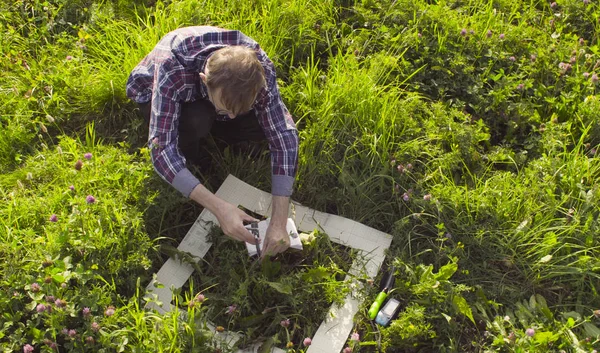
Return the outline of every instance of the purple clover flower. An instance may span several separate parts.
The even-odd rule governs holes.
[[[95,197],[91,195],[88,195],[86,198],[86,202],[89,204],[95,203],[96,201]]]
[[[204,294],[201,293],[197,295],[194,300],[199,303],[200,303],[204,302],[206,298]]]
[[[599,79],[598,80],[598,76],[597,74],[593,74],[591,78],[592,83],[596,84],[597,83]]]
[[[29,344],[25,344],[23,347],[23,353],[32,353],[34,351],[34,347]]]
[[[72,338],[76,336],[77,332],[75,329],[70,329],[68,332],[68,336]]]
[[[307,337],[303,340],[303,345],[307,347],[311,345],[312,343],[312,342],[311,338]]]
[[[58,218],[56,214],[52,214],[49,218],[49,221],[52,222],[57,222],[58,220]]]
[[[344,348],[343,353],[352,353],[352,348],[347,346],[347,347]]]
[[[54,303],[57,307],[61,308],[66,306],[66,304],[67,304],[65,300],[60,299],[56,299]]]
[[[69,188],[71,191],[75,191],[75,189],[74,185],[70,185]]]
[[[555,8],[557,7],[557,3],[556,2],[552,2],[550,5],[550,7],[554,9]]]
[[[229,306],[228,307],[225,313],[229,315],[233,314],[236,310],[237,309],[237,305],[234,304]]]
[[[533,337],[535,334],[535,330],[532,328],[528,328],[526,331],[526,335],[530,337]]]
[[[82,313],[85,318],[86,316],[86,318],[91,316],[91,311],[89,307],[85,307],[82,309]]]
[[[585,42],[584,38],[579,38],[579,45],[583,46],[585,43]]]
[[[46,307],[45,305],[40,303],[36,306],[36,310],[38,313],[42,313],[42,312],[46,311]]]
[[[358,342],[360,341],[360,337],[358,333],[356,332],[355,332],[351,335],[350,339],[351,341]]]
[[[95,332],[98,332],[100,330],[100,326],[97,322],[93,322],[91,325],[91,329]]]
[[[91,160],[92,158],[92,153],[88,153],[90,152],[84,154],[84,158],[87,160]]]
[[[499,35],[499,39],[502,40],[506,39],[505,38],[505,34],[503,33],[502,33]]]
[[[67,61],[70,61],[74,58],[70,55],[67,55],[66,58]]]
[[[426,201],[430,201],[431,199],[431,194],[427,194],[423,196],[423,199]]]
[[[524,88],[524,83],[523,85],[522,83],[518,85],[517,88],[519,90],[523,90]]]
[[[285,328],[289,327],[290,323],[290,320],[289,319],[285,319],[280,321],[280,325]]]
[[[41,288],[39,284],[36,282],[37,283],[32,283],[30,287],[32,292],[39,292]]]
[[[409,201],[410,197],[408,193],[405,192],[402,196],[402,198],[405,202]]]
[[[466,36],[467,32],[467,30],[463,28],[460,33],[461,36]]]
[[[537,58],[538,57],[534,54],[531,54],[530,56],[530,60],[533,62],[535,62]]]
[[[422,33],[420,32],[417,34],[418,38],[422,38]]]
[[[94,338],[91,336],[87,336],[85,340],[87,344],[94,344],[95,342]]]
[[[588,72],[584,72],[583,75],[584,79],[588,79],[590,75]]]
[[[515,62],[516,60],[516,58],[514,56],[510,56],[509,59],[511,62]]]
[[[494,33],[490,30],[489,29],[486,33],[486,37],[489,38],[491,38],[493,34]]]
[[[570,63],[565,63],[561,62],[559,65],[559,69],[561,69],[562,73],[565,73],[571,70],[572,66]]]
[[[104,313],[105,315],[105,316],[109,317],[115,314],[115,307],[113,306],[108,306]]]

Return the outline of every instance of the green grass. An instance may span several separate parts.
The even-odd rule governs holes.
[[[366,319],[367,303],[354,321],[361,342],[347,342],[355,351],[458,352],[587,352],[600,348],[598,323],[599,259],[600,101],[597,97],[599,5],[578,0],[547,1],[347,1],[262,0],[257,2],[229,1],[109,2],[52,0],[0,3],[0,71],[0,259],[0,347],[5,351],[22,351],[27,343],[46,353],[54,341],[65,351],[92,352],[133,351],[196,352],[229,351],[205,326],[211,316],[208,305],[187,305],[204,286],[200,281],[174,297],[179,311],[164,316],[144,310],[143,289],[184,236],[202,208],[179,195],[153,172],[145,147],[145,129],[133,103],[125,97],[125,83],[130,71],[165,33],[180,26],[206,24],[240,30],[256,39],[276,64],[283,98],[298,123],[300,135],[299,171],[293,198],[306,206],[350,218],[394,235],[386,263],[398,265],[395,295],[402,299],[401,315],[391,328],[378,328]],[[269,156],[257,159],[214,148],[212,168],[197,175],[213,191],[231,173],[264,190],[270,190]],[[311,329],[293,334],[295,352],[305,351],[300,341]],[[361,294],[370,301],[378,288],[367,286]],[[66,300],[67,306],[59,309],[47,296]],[[37,311],[38,304],[53,305],[53,312]],[[302,326],[315,329],[319,323],[313,318]],[[235,272],[240,267],[228,262],[223,270]],[[115,315],[104,315],[109,305],[116,307]],[[246,282],[229,282],[230,290]],[[89,317],[81,313],[86,306],[92,311]],[[85,202],[91,194],[97,202]],[[102,326],[97,333],[91,323]]]

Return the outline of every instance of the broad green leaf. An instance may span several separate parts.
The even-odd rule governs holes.
[[[542,344],[546,344],[551,341],[552,341],[553,335],[551,332],[541,332],[539,331],[535,333],[534,340],[539,343]]]
[[[553,319],[553,315],[552,311],[548,308],[547,303],[544,297],[536,293],[535,297],[537,302],[537,307],[542,314],[549,320]]]
[[[302,273],[302,278],[304,281],[311,282],[320,282],[330,277],[330,275],[329,271],[325,268],[321,266],[318,267],[310,269],[303,274]]]
[[[452,276],[457,270],[459,266],[455,263],[450,263],[441,267],[439,271],[434,277],[438,280],[449,280]]]
[[[291,284],[283,284],[279,282],[267,282],[267,284],[278,292],[282,294],[292,295],[292,288]]]
[[[30,328],[30,332],[31,336],[32,336],[37,340],[41,340],[43,339],[43,335],[42,331],[36,328]]]
[[[593,338],[596,339],[600,336],[600,329],[596,326],[593,324],[589,322],[588,322],[583,323],[583,324],[585,331],[588,336]]]
[[[455,309],[463,315],[467,317],[474,323],[475,323],[472,313],[472,310],[465,298],[460,295],[455,295],[453,298],[453,302]]]
[[[65,281],[65,277],[59,274],[56,274],[52,276],[53,280],[59,283],[63,283]]]
[[[578,314],[580,313],[573,311],[569,311],[571,312],[562,313],[562,315],[563,317],[569,319],[567,318],[572,318],[577,321],[581,320],[581,314]]]
[[[422,284],[429,283],[433,283],[435,278],[433,274],[433,267],[434,266],[431,265],[427,266],[420,266],[421,276],[420,274],[419,282]]]
[[[268,256],[263,262],[262,260],[261,269],[262,273],[269,279],[273,279],[280,273],[281,269],[281,263],[276,261],[272,261]]]

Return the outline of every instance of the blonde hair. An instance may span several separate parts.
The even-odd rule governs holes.
[[[207,65],[206,85],[211,92],[220,92],[220,99],[226,109],[230,110],[235,116],[249,111],[252,107],[260,90],[266,86],[265,74],[264,69],[253,49],[242,46],[229,46],[214,52],[208,60]]]

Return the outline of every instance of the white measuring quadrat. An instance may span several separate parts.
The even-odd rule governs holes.
[[[309,232],[320,228],[333,242],[353,248],[358,251],[357,258],[353,263],[349,273],[357,276],[361,271],[365,271],[368,277],[374,279],[381,266],[385,256],[384,251],[389,248],[392,238],[389,234],[381,232],[349,219],[317,211],[292,202],[294,218],[298,231]],[[354,325],[353,319],[359,308],[358,287],[361,283],[357,282],[354,291],[346,297],[342,306],[331,306],[329,313],[316,332],[306,353],[329,353],[341,351]],[[156,274],[156,279],[147,286],[147,296],[154,299],[148,302],[147,308],[163,313],[171,310],[172,290],[182,288],[194,271],[193,265],[170,257]],[[229,175],[216,193],[218,197],[234,205],[240,205],[256,213],[266,216],[271,213],[271,195],[248,184],[233,176]],[[206,254],[212,244],[206,239],[212,226],[219,224],[215,216],[205,209],[201,213],[180,244],[178,250],[188,253],[200,261]],[[228,344],[234,344],[240,337],[237,333],[227,332],[222,335]],[[237,352],[246,353],[256,352],[258,345]],[[283,350],[275,348],[274,353],[283,353]],[[159,288],[155,286],[156,281],[164,286]],[[160,306],[156,302],[167,303]]]

